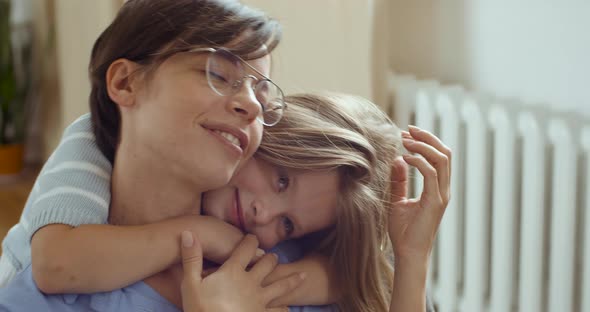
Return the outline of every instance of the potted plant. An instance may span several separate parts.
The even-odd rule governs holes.
[[[30,81],[31,75],[31,45],[25,41],[21,41],[17,47],[14,43],[14,30],[10,21],[10,0],[0,0],[0,175],[15,174],[22,170],[24,159],[24,150],[28,97],[31,85]]]

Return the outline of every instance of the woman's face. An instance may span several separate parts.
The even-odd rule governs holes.
[[[317,172],[277,168],[258,158],[254,157],[247,161],[228,185],[222,188],[204,194],[202,205],[204,214],[214,216],[234,225],[246,233],[251,233],[257,236],[261,247],[267,249],[272,247],[283,240],[300,237],[313,232],[327,228],[335,223],[337,214],[338,176],[337,171],[329,171]]]
[[[170,173],[182,179],[191,179],[212,188],[223,186],[229,181],[239,166],[254,153],[260,143],[262,132],[262,124],[255,119],[261,114],[261,108],[251,88],[252,79],[246,79],[240,90],[236,94],[228,96],[220,96],[209,87],[205,72],[208,53],[178,53],[163,62],[145,82],[136,102],[137,112],[133,125],[134,143],[143,145],[140,150],[152,157],[154,165],[165,164]],[[267,77],[270,70],[270,55],[247,62]],[[259,78],[255,72],[247,72]]]

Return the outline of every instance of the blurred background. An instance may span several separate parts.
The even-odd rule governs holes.
[[[247,4],[261,9],[283,23],[284,38],[273,56],[273,78],[287,93],[318,90],[329,90],[358,94],[374,100],[402,127],[412,123],[433,131],[454,149],[453,201],[445,218],[434,256],[431,283],[439,311],[590,311],[590,261],[590,202],[589,198],[590,102],[590,35],[590,1],[428,0],[245,0]],[[101,31],[111,22],[123,0],[0,0],[11,5],[10,14],[0,14],[12,45],[12,60],[2,58],[3,80],[9,63],[13,64],[14,98],[10,107],[3,102],[0,151],[0,201],[0,237],[16,222],[29,190],[40,167],[57,145],[64,128],[88,109],[89,85],[87,71],[91,46]],[[420,180],[415,178],[414,194],[421,189]],[[4,40],[2,46],[3,52],[9,44]]]
[[[308,0],[245,0],[247,4],[260,8],[281,21],[284,27],[284,39],[274,57],[274,78],[288,92],[328,89],[359,94],[373,99],[383,106],[389,91],[387,82],[390,71],[412,74],[421,79],[435,79],[444,83],[459,84],[472,91],[483,92],[501,97],[519,99],[523,104],[590,116],[590,93],[588,89],[590,66],[590,38],[581,31],[590,28],[590,3],[575,0],[566,2],[525,0],[515,3],[511,1],[453,0],[448,1]],[[122,0],[81,1],[63,0],[12,0],[11,22],[14,28],[27,28],[33,47],[35,92],[32,112],[37,119],[28,125],[33,130],[26,134],[36,140],[27,150],[27,160],[44,161],[55,147],[65,126],[87,111],[87,97],[89,90],[87,68],[91,46],[98,35],[112,20]]]

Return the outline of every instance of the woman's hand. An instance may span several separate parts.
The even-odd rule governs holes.
[[[402,132],[403,143],[407,150],[418,155],[403,155],[403,161],[400,157],[394,161],[392,172],[392,206],[389,219],[389,234],[396,258],[408,258],[421,257],[425,260],[429,257],[439,225],[448,203],[450,195],[451,151],[434,135],[424,130],[410,126],[410,132]],[[416,167],[424,177],[424,187],[421,196],[415,199],[407,199],[408,179],[408,165]]]
[[[183,303],[183,310],[187,312],[234,311],[254,312],[267,311],[288,311],[287,307],[270,309],[265,307],[274,299],[284,295],[298,287],[302,281],[302,276],[298,274],[293,274],[265,287],[261,286],[263,280],[274,268],[277,263],[277,257],[273,254],[264,255],[248,272],[246,268],[256,253],[258,242],[255,236],[247,235],[234,251],[231,257],[215,272],[204,278],[201,277],[202,272],[203,258],[201,246],[198,240],[194,238],[191,232],[185,231],[182,235],[182,246],[181,246],[184,276],[181,286],[181,291]]]

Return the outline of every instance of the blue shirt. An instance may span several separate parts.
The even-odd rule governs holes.
[[[165,299],[149,286],[142,281],[121,289],[109,292],[80,295],[71,294],[65,295],[45,295],[38,290],[32,276],[31,266],[21,272],[5,287],[0,289],[0,312],[27,311],[58,311],[62,312],[79,311],[126,311],[181,312],[176,307]]]
[[[14,279],[5,287],[0,289],[0,312],[35,311],[57,311],[61,312],[80,311],[101,311],[110,312],[115,311],[168,312],[181,312],[177,308],[149,286],[141,281],[124,288],[115,291],[80,295],[73,294],[63,295],[45,295],[39,291],[33,279],[30,264],[25,270],[16,275]],[[271,250],[279,255],[279,263],[285,263],[299,259],[302,255],[301,249],[293,242],[284,242]],[[314,307],[306,306],[304,307],[291,307],[290,312],[319,312],[338,311],[330,306]]]

